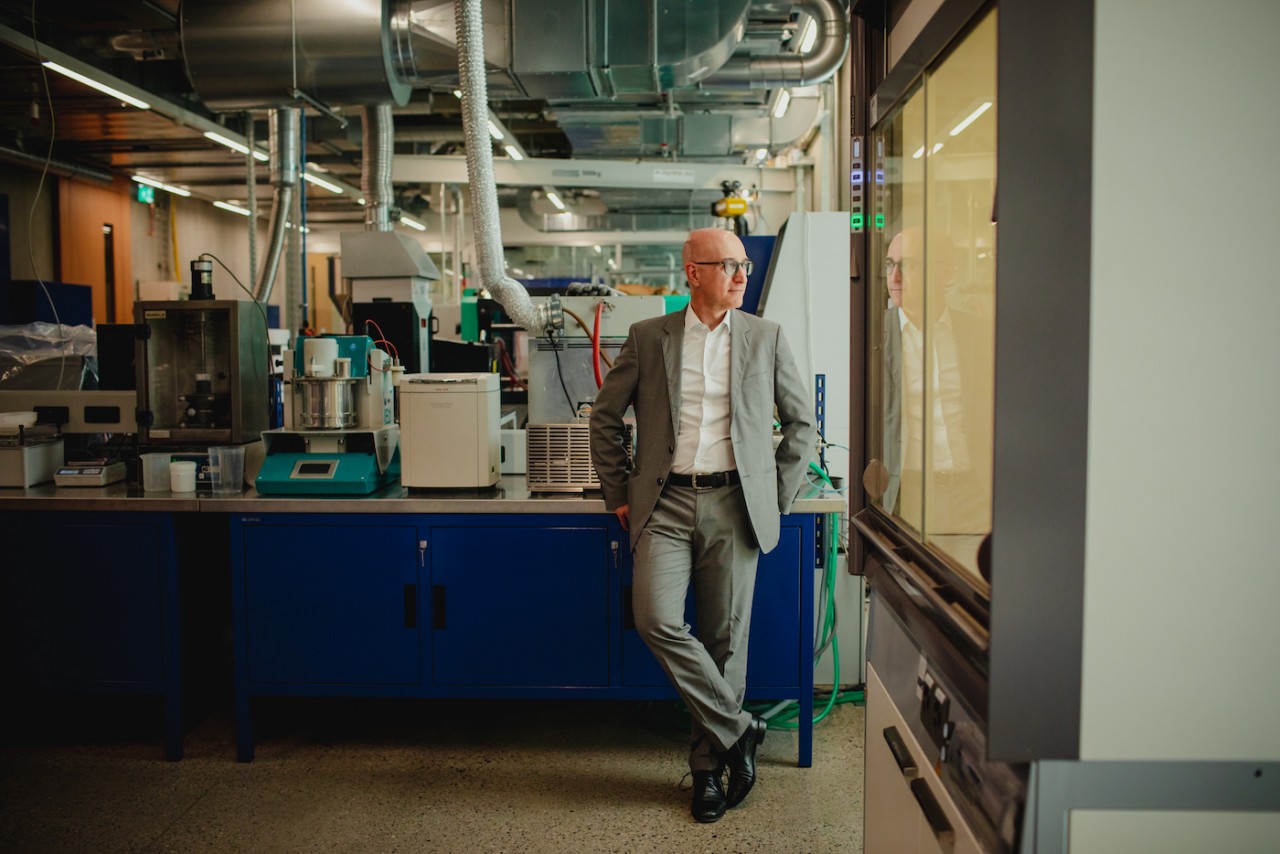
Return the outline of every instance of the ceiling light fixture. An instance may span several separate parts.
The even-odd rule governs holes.
[[[806,23],[802,31],[799,46],[799,54],[808,54],[815,42],[818,34],[816,22],[813,17],[807,17]]]
[[[985,101],[950,131],[950,136],[954,137],[961,133],[989,109],[994,105],[989,101]]]
[[[516,146],[512,145],[506,145],[504,148],[507,154],[512,160],[519,161],[523,160],[524,156]]]
[[[561,211],[566,211],[567,209],[565,204],[555,192],[550,191],[546,191],[545,196],[553,205]]]
[[[247,146],[212,131],[204,132],[205,137],[213,141],[241,154],[249,154],[250,150]],[[266,162],[269,158],[269,154],[260,150],[254,149],[252,155],[256,160]]]
[[[335,194],[341,194],[344,192],[342,187],[320,178],[307,172],[302,172],[303,179],[315,185],[323,188]]]
[[[491,118],[488,122],[488,128],[491,135],[495,140],[503,140],[504,135],[501,129],[500,130]]]
[[[776,119],[781,119],[787,111],[791,98],[791,94],[789,90],[784,88],[780,90],[776,99],[772,115]]]
[[[161,189],[173,194],[184,197],[191,197],[191,192],[187,190],[151,179],[135,175],[131,179],[139,183],[156,188]]]
[[[150,104],[137,98],[127,95],[119,90],[74,71],[52,61],[46,61],[42,64],[47,68],[138,108],[144,110],[152,109]]]
[[[756,151],[755,155],[756,161],[763,161],[767,159],[769,153],[767,148],[761,148]]]
[[[214,201],[213,205],[221,209],[247,217],[251,215],[250,211],[227,202],[219,201]]]
[[[419,231],[427,231],[427,226],[406,215],[401,215],[399,221],[403,224]]]
[[[460,100],[462,99],[462,93],[460,89],[453,89],[452,92],[453,95]]]

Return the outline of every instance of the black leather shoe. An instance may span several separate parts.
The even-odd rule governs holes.
[[[730,750],[723,755],[730,772],[727,797],[727,806],[735,807],[745,799],[756,781],[756,748],[763,742],[767,729],[767,723],[758,716],[753,716],[750,726]]]
[[[711,772],[693,772],[693,795],[691,810],[693,817],[700,823],[711,823],[719,820],[725,813],[727,806],[725,794],[719,773]]]

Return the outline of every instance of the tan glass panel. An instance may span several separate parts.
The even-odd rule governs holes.
[[[993,221],[996,151],[996,15],[993,11],[974,27],[928,76],[926,87],[928,141],[926,173],[925,291],[923,351],[925,414],[925,539],[976,574],[978,545],[991,530],[991,513],[995,264],[995,228]]]
[[[923,265],[923,251],[914,258],[903,256],[903,234],[922,233],[924,225],[925,159],[911,156],[925,145],[925,99],[923,89],[917,89],[891,119],[881,125],[873,141],[876,153],[877,204],[871,243],[873,273],[869,336],[873,346],[870,380],[874,391],[870,402],[868,432],[874,441],[868,457],[871,461],[863,482],[872,501],[896,516],[914,533],[923,533],[923,499],[921,477],[903,479],[904,471],[922,472],[924,461],[922,444],[910,440],[913,423],[918,437],[923,415],[923,399],[905,393],[912,384],[904,374],[902,338],[904,282],[914,265]]]
[[[977,549],[991,526],[995,232],[994,227],[996,15],[993,10],[968,31],[933,68],[897,111],[878,125],[872,141],[876,158],[875,210],[871,243],[873,266],[868,324],[871,357],[868,369],[868,467],[863,476],[869,500],[977,578]]]

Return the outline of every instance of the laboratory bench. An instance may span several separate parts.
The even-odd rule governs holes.
[[[182,756],[183,694],[198,678],[192,664],[204,667],[230,621],[238,760],[254,758],[252,699],[269,696],[647,699],[674,698],[674,692],[634,628],[630,607],[631,566],[628,536],[597,493],[530,494],[522,476],[506,476],[490,489],[411,491],[397,484],[369,496],[280,496],[147,493],[122,483],[99,488],[36,487],[0,490],[0,531],[7,553],[1,579],[10,665],[19,681],[51,689],[160,694],[164,704],[166,758]],[[825,514],[843,511],[843,500],[816,494],[801,498],[782,522],[780,546],[761,558],[749,651],[748,698],[800,700],[798,765],[812,763],[814,588],[829,528]]]

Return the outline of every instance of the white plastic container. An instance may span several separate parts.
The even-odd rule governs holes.
[[[196,491],[196,463],[192,461],[174,461],[169,465],[170,479],[170,491],[174,493],[192,493]]]

